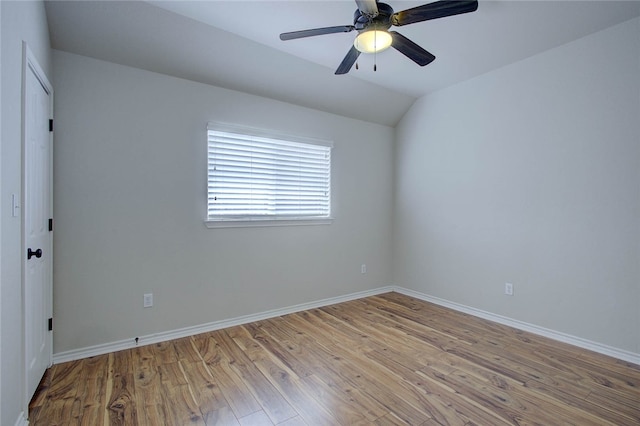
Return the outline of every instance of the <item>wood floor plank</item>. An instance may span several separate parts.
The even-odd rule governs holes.
[[[216,410],[212,411],[208,411],[205,415],[205,422],[207,426],[239,426],[240,424],[234,414],[231,408],[227,406],[228,407],[222,407]]]
[[[378,342],[390,342],[391,346],[402,347],[421,352],[427,350],[433,353],[443,349],[461,346],[469,346],[470,342],[466,339],[461,339],[450,333],[437,330],[414,321],[395,316],[391,318],[386,317],[377,311],[372,311],[358,301],[354,301],[349,305],[331,307],[332,311],[324,310],[335,315],[337,314],[355,324],[359,330],[364,330],[376,337]],[[433,348],[425,347],[424,342],[434,343]],[[368,317],[363,315],[368,312]]]
[[[515,378],[533,389],[553,389],[557,397],[563,397],[565,392],[582,401],[593,391],[589,386],[584,384],[584,377],[576,374],[570,369],[562,366],[540,363],[537,358],[530,353],[524,352],[517,346],[510,345],[507,349],[483,346],[482,351],[486,359],[491,361],[484,365],[495,371],[508,371],[505,375]],[[538,386],[533,382],[539,382]]]
[[[403,310],[399,308],[393,309],[374,304],[369,300],[357,300],[351,302],[353,308],[357,309],[361,312],[370,312],[370,315],[380,317],[374,322],[381,322],[381,317],[386,320],[382,323],[392,326],[398,323],[405,325],[404,329],[406,330],[420,333],[426,331],[433,332],[434,327],[428,327],[429,323],[433,323],[437,319],[442,319],[432,315],[425,318],[420,317],[411,311]],[[487,335],[486,330],[481,334],[474,328],[472,323],[466,321],[464,327],[456,327],[456,318],[448,318],[446,326],[441,326],[436,329],[442,330],[448,337],[459,341],[474,344]]]
[[[424,407],[423,395],[405,384],[385,368],[360,355],[353,356],[364,351],[352,351],[345,343],[345,339],[339,337],[343,331],[334,323],[336,328],[332,331],[322,330],[332,334],[337,340],[327,341],[320,345],[309,346],[311,355],[316,357],[317,367],[320,371],[321,378],[327,376],[337,378],[342,378],[360,389],[371,390],[368,394],[387,410],[395,412],[397,416],[410,424],[418,424],[431,417]],[[300,318],[291,318],[288,322],[298,330],[304,329],[305,325],[303,319],[304,315],[300,315]],[[306,320],[317,321],[319,317],[313,316],[306,316]],[[283,327],[290,327],[286,323]],[[322,315],[321,311],[315,313]],[[365,341],[368,336],[364,336]]]
[[[177,339],[172,341],[177,358],[179,361],[196,362],[201,361],[202,357],[199,353],[197,347],[195,346],[190,336],[185,338]]]
[[[444,377],[437,378],[454,389],[458,393],[479,403],[506,422],[520,425],[535,424],[555,424],[555,420],[554,416],[545,412],[535,405],[522,401],[515,397],[512,393],[500,391],[494,387],[488,386],[486,382],[481,381],[471,375],[455,372]]]
[[[373,342],[384,342],[393,341],[397,345],[401,347],[402,345],[420,342],[422,346],[426,343],[440,350],[445,351],[450,348],[458,347],[462,343],[456,338],[438,330],[431,331],[429,330],[418,331],[413,328],[405,326],[402,322],[398,321],[392,326],[387,320],[382,321],[374,316],[368,318],[369,320],[374,319],[369,323],[366,321],[358,319],[356,315],[351,312],[348,305],[341,305],[339,306],[331,306],[320,309],[321,311],[334,316],[348,324],[377,338]]]
[[[207,364],[208,369],[216,382],[219,386],[222,393],[232,409],[237,418],[244,417],[262,409],[243,379],[232,370],[227,359],[211,364]],[[214,339],[211,335],[208,339]]]
[[[212,425],[234,425],[239,424],[231,406],[225,397],[221,388],[215,381],[214,375],[207,364],[202,360],[195,363],[183,363],[186,375],[194,393],[194,395],[207,426]],[[254,407],[258,407],[257,401]]]
[[[250,334],[252,338],[276,358],[280,362],[292,371],[299,377],[305,377],[313,374],[307,363],[304,362],[304,357],[299,353],[290,354],[291,347],[286,346],[291,344],[289,339],[278,340],[274,339],[265,332],[263,328],[268,328],[268,324],[265,320],[259,322],[247,324],[243,326]]]
[[[153,346],[148,345],[134,349],[134,384],[136,399],[136,404],[140,419],[144,419],[147,424],[160,424],[166,418],[165,409],[162,397],[163,389],[161,385],[161,377],[158,373],[158,366]]]
[[[346,365],[342,361],[343,351],[348,351],[328,341],[323,345],[312,344],[301,330],[305,329],[304,319],[313,320],[314,316],[308,316],[303,313],[299,318],[295,315],[288,317],[286,322],[279,323],[279,327],[270,331],[276,335],[280,332],[289,333],[288,337],[295,339],[300,339],[302,345],[306,341],[308,352],[306,353],[309,364],[314,366],[317,375],[322,378],[329,377],[334,380],[343,381],[366,391],[373,390],[376,394],[371,396],[387,411],[396,411],[399,417],[405,419],[407,423],[418,424],[429,417],[427,413],[415,407],[420,405],[419,399],[407,394],[397,382],[397,378],[391,376],[382,370],[372,373],[360,367],[368,361],[359,358]],[[341,331],[337,329],[332,334],[330,330],[321,330],[337,337]],[[368,365],[368,370],[374,370],[376,366]],[[413,405],[408,401],[413,401]]]
[[[362,425],[367,425],[377,418],[368,408],[371,406],[369,397],[361,393],[357,395],[351,394],[354,388],[330,384],[316,376],[306,376],[302,381],[306,384],[309,393],[335,417],[339,424]]]
[[[38,390],[30,402],[29,407],[30,412],[33,419],[37,418],[37,414],[32,411],[38,411],[45,402],[50,387],[52,382],[53,375],[55,368],[47,368],[38,386]]]
[[[636,378],[640,378],[640,366],[629,362],[611,357],[611,356],[594,352],[582,352],[577,356],[581,359],[596,363],[602,366]]]
[[[416,310],[396,303],[390,304],[380,304],[386,300],[383,295],[379,298],[373,297],[369,299],[363,299],[362,302],[370,305],[377,302],[376,309],[382,314],[391,318],[403,319],[402,324],[419,324],[427,327],[431,330],[439,330],[448,335],[474,343],[481,341],[489,344],[505,346],[512,340],[513,329],[491,322],[468,316],[464,317],[456,313],[456,315],[448,315],[449,311],[443,310],[437,315],[432,311],[427,315],[424,310]]]
[[[81,362],[70,362],[52,366],[51,381],[46,391],[46,395],[38,413],[37,418],[30,416],[30,422],[51,425],[63,425],[77,423],[72,417],[72,413],[76,400],[77,389],[76,384],[77,377],[81,376],[83,363]]]
[[[264,357],[258,357],[256,352],[252,352],[254,361],[257,367],[261,369],[271,381],[271,382],[296,410],[301,418],[305,419],[307,424],[339,424],[334,416],[321,404],[315,399],[309,389],[302,384],[298,375],[292,374],[286,374],[284,371],[280,372],[279,369],[272,369],[270,364],[264,362]],[[285,423],[292,419],[286,419]]]
[[[245,417],[239,419],[240,425],[245,426],[273,426],[273,424],[267,415],[264,411],[259,411]]]
[[[616,400],[610,399],[604,400],[592,399],[588,397],[584,399],[555,387],[532,380],[524,385],[530,391],[534,391],[537,397],[545,396],[559,402],[566,404],[566,407],[575,407],[579,409],[586,403],[592,402],[589,411],[600,419],[607,419],[616,425],[633,424],[640,424],[640,407],[633,408],[620,403]]]
[[[82,415],[79,419],[79,424],[83,426],[97,426],[102,425],[103,416],[103,412],[104,408],[99,405],[92,405],[88,406],[82,406]]]
[[[170,424],[187,424],[204,425],[205,423],[192,390],[192,385],[189,381],[180,362],[175,362],[157,365],[160,382],[162,400],[166,421]]]
[[[279,423],[297,415],[296,411],[292,408],[283,396],[275,389],[271,383],[262,373],[244,352],[236,344],[227,332],[221,332],[217,337],[218,342],[221,347],[228,356],[230,361],[231,368],[241,377],[247,382],[249,388],[264,410],[274,423]]]
[[[591,383],[596,385],[596,388],[606,388],[608,392],[614,393],[623,397],[631,393],[635,393],[640,395],[640,377],[635,377],[630,373],[621,373],[602,366],[598,363],[586,361],[580,358],[560,353],[559,354],[549,350],[539,350],[534,352],[547,360],[553,359],[565,365],[569,364],[575,366],[574,370],[578,375],[588,378]]]
[[[28,420],[32,423],[36,422],[39,417],[42,408],[46,402],[56,366],[52,366],[46,370],[40,382],[37,390],[29,404],[29,416]],[[47,411],[46,409],[43,411]]]
[[[595,353],[397,293],[387,293],[188,337],[53,366],[48,370],[30,404],[29,425],[211,425],[276,425],[293,426],[370,424],[381,425],[504,425],[511,424],[640,425],[640,366]]]
[[[438,380],[431,380],[423,375],[419,374],[420,365],[414,365],[411,369],[407,360],[397,360],[375,350],[366,355],[372,359],[376,360],[402,378],[405,382],[410,383],[425,395],[423,399],[429,413],[434,420],[442,425],[461,424],[466,424],[472,419],[481,420],[486,424],[498,425],[506,423],[493,413],[483,409],[481,404],[476,404],[463,395],[454,395],[450,387],[444,386]]]
[[[400,418],[396,417],[393,413],[389,413],[375,420],[373,424],[377,426],[405,426],[408,424]],[[429,419],[429,421],[433,421],[435,425],[440,425],[435,420]],[[421,424],[427,424],[425,422]]]
[[[79,374],[86,379],[77,383],[76,398],[77,402],[74,406],[74,410],[72,416],[78,418],[81,424],[91,424],[96,425],[101,424],[103,419],[102,406],[102,402],[105,397],[105,393],[107,388],[104,372],[108,368],[110,356],[106,355],[99,356],[88,358],[82,360],[82,370]]]
[[[327,352],[318,352],[318,347],[308,347],[304,359],[314,366],[314,375],[302,376],[301,381],[305,383],[313,395],[323,406],[327,407],[338,420],[350,424],[365,424],[386,413],[386,409],[373,398],[353,385],[342,373],[342,368],[331,361],[336,359]]]
[[[172,340],[167,342],[160,342],[155,344],[149,345],[149,349],[153,351],[153,355],[156,360],[157,364],[174,363],[179,360]]]
[[[165,416],[164,423],[175,425],[195,425],[204,426],[205,422],[188,385],[175,385],[164,383],[162,384],[163,392],[163,404]]]
[[[601,393],[593,392],[585,400],[586,403],[592,404],[590,411],[598,413],[603,418],[610,418],[621,425],[628,424],[640,425],[640,397],[634,400],[625,398],[624,400],[617,396],[612,395],[605,392]]]
[[[544,411],[553,413],[556,409],[556,404],[561,404],[568,409],[583,402],[578,398],[570,398],[564,397],[562,401],[556,395],[552,396],[546,392],[531,392],[531,387],[527,387],[517,382],[506,380],[499,380],[494,372],[477,366],[474,366],[464,371],[460,370],[452,373],[452,376],[463,377],[468,380],[474,380],[478,383],[484,383],[484,389],[486,389],[502,401],[506,400],[506,395],[513,398],[519,398],[519,402],[524,406],[528,404],[529,407],[544,407]],[[575,411],[570,413],[569,419],[564,419],[565,422],[573,421],[577,424],[592,425],[596,425],[600,423],[605,424],[602,419],[598,419],[589,412],[584,410]],[[562,419],[564,415],[561,411],[555,415],[555,419]],[[541,413],[535,413],[536,418],[541,418]],[[535,411],[529,409],[524,411],[531,413]],[[535,390],[545,389],[541,387]]]
[[[221,350],[214,337],[214,333],[204,333],[199,335],[191,336],[192,344],[198,352],[202,360],[209,365],[215,365],[219,363],[221,359]]]
[[[308,426],[308,424],[299,416],[293,418],[279,424],[278,426]]]
[[[109,355],[109,373],[108,379],[111,384],[111,391],[108,397],[107,405],[109,413],[109,420],[111,425],[129,425],[138,423],[137,416],[137,411],[135,401],[135,393],[132,356],[132,351],[119,351]]]
[[[215,382],[213,376],[204,361],[190,362],[187,360],[180,362],[187,380],[196,403],[205,420],[210,417],[212,412],[217,411],[224,408],[231,409],[220,388]]]

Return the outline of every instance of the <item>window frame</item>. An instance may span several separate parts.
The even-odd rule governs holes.
[[[204,222],[207,228],[252,227],[281,226],[327,225],[333,223],[332,208],[332,199],[333,195],[331,178],[332,172],[332,152],[334,145],[332,141],[308,137],[298,136],[283,133],[268,129],[263,129],[211,121],[207,123],[206,134],[207,173],[206,184],[206,212]],[[230,216],[210,217],[209,212],[209,198],[210,194],[209,185],[209,134],[211,130],[238,134],[250,137],[263,137],[292,143],[323,146],[329,149],[328,194],[328,208],[329,214],[325,216],[312,216],[264,215]]]

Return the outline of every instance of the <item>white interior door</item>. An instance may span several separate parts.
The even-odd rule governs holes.
[[[52,116],[51,111],[52,106],[50,85],[33,57],[25,46],[24,105],[23,123],[24,127],[23,223],[24,237],[24,308],[26,376],[26,403],[31,399],[45,371],[51,365],[52,349],[52,340],[49,328],[49,319],[52,313],[52,237],[49,221],[52,209],[52,160],[52,143],[49,120]]]

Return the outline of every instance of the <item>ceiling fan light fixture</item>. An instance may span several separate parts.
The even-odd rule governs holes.
[[[359,51],[363,53],[374,53],[382,51],[390,47],[392,43],[392,37],[387,31],[377,30],[369,30],[367,31],[360,32],[354,41],[354,47]]]

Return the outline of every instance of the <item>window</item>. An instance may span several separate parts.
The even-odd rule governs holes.
[[[241,129],[210,123],[208,127],[208,205],[206,222],[208,227],[231,226],[248,226],[323,223],[330,223],[330,190],[331,142],[285,137],[253,129]]]

